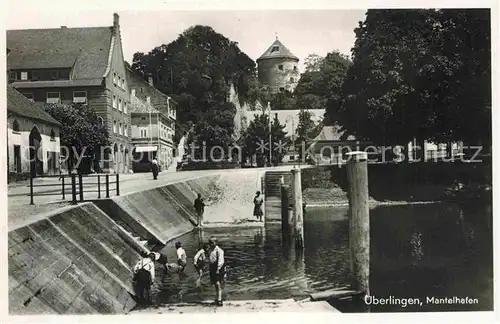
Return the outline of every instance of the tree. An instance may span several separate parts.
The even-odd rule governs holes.
[[[488,126],[491,120],[488,109],[492,104],[488,91],[490,87],[489,39],[489,10],[368,10],[365,20],[355,29],[356,41],[352,51],[353,63],[347,74],[343,87],[341,108],[339,112],[341,123],[347,130],[346,134],[354,134],[360,140],[366,139],[382,145],[405,144],[415,138],[421,142],[427,140],[438,142],[467,139],[488,138]]]
[[[243,101],[256,94],[251,92],[255,89],[256,71],[256,63],[240,50],[237,43],[214,31],[212,27],[197,25],[187,29],[174,41],[166,45],[162,45],[153,49],[147,54],[137,52],[134,56],[132,68],[146,79],[150,75],[154,78],[155,85],[159,90],[170,95],[179,103],[177,117],[176,138],[180,138],[183,134],[178,133],[186,130],[186,125],[190,122],[196,124],[206,119],[207,114],[226,114],[231,110],[231,106],[225,105],[230,84],[233,84],[238,94],[239,98]]]
[[[324,57],[322,57],[315,53],[313,53],[308,55],[305,59],[304,63],[305,67],[305,73],[318,72],[320,71],[324,60]]]
[[[297,108],[302,109],[326,109],[326,114],[327,119],[332,121],[336,120],[335,115],[339,105],[342,88],[347,72],[351,62],[347,56],[342,54],[337,51],[327,53],[326,57],[321,57],[315,54],[308,55],[309,61],[306,62],[306,71],[302,74],[294,93]]]
[[[243,152],[246,158],[255,156],[257,161],[257,165],[262,166],[266,160],[269,160],[269,124],[270,120],[268,114],[262,114],[258,115],[254,115],[254,119],[250,122],[248,127],[242,136]],[[271,125],[271,136],[272,144],[271,163],[276,164],[280,163],[286,153],[285,150],[288,146],[289,142],[286,137],[286,133],[282,130],[286,127],[280,123],[276,115]]]
[[[473,144],[480,144],[489,149],[491,144],[491,124],[492,120],[491,111],[491,26],[489,9],[452,9],[440,11],[440,22],[443,34],[443,53],[450,62],[451,66],[455,67],[453,76],[447,80],[448,86],[447,99],[449,103],[443,113],[444,119],[448,122],[447,126],[451,130],[449,139],[458,139]]]
[[[300,158],[302,159],[302,150],[301,148],[303,144],[306,150],[311,144],[314,139],[319,133],[322,129],[317,125],[321,123],[315,123],[312,119],[311,113],[305,110],[300,110],[299,115],[299,121],[296,130],[297,139],[296,143]]]
[[[272,152],[271,156],[273,160],[269,161],[275,166],[282,162],[283,158],[286,153],[286,149],[290,144],[290,140],[286,136],[284,129],[286,126],[281,124],[278,118],[276,113],[271,126],[271,138],[272,144],[271,148]]]
[[[75,104],[71,105],[61,104],[48,104],[44,106],[45,110],[61,124],[60,135],[60,145],[67,148],[69,156],[68,160],[68,167],[71,171],[76,161],[76,156],[99,154],[101,147],[110,145],[108,131],[106,126],[100,122],[95,111],[84,105]]]

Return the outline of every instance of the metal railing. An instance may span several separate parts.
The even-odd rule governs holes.
[[[60,194],[63,200],[70,199],[71,203],[75,205],[80,201],[81,202],[85,201],[85,193],[97,193],[97,199],[106,198],[110,198],[114,190],[116,196],[120,196],[120,183],[119,174],[90,174],[86,175],[78,174],[69,174],[65,175],[59,175],[38,177],[35,179],[48,179],[52,178],[60,180],[60,182],[55,184],[33,184],[34,177],[30,176],[30,181],[29,185],[30,189],[30,205],[34,205],[34,196],[56,196]],[[33,188],[41,188],[39,187],[51,188],[49,187],[55,188],[52,190],[48,190],[40,192],[35,192]],[[91,186],[96,185],[96,187],[85,188],[84,185]],[[96,179],[96,182],[87,182],[91,179]],[[114,188],[109,186],[115,184]]]

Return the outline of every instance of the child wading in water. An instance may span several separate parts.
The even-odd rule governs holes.
[[[176,250],[177,254],[177,264],[179,267],[178,272],[183,273],[186,266],[187,262],[187,258],[185,250],[182,247],[181,243],[179,242],[178,241],[175,245]]]
[[[253,211],[254,216],[256,216],[259,221],[262,221],[263,212],[262,209],[263,199],[260,193],[260,191],[258,191],[257,190],[256,195],[254,198],[254,213]]]
[[[209,248],[209,244],[205,243],[201,249],[195,254],[193,261],[194,266],[198,274],[198,278],[196,283],[197,287],[201,287],[201,280],[208,261]]]

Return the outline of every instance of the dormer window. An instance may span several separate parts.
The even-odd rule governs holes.
[[[22,71],[20,74],[21,78],[19,78],[23,81],[29,80],[28,79],[28,72],[26,71]]]
[[[55,80],[58,79],[59,75],[58,71],[56,70],[54,70],[50,72],[51,79]]]
[[[16,71],[10,71],[9,74],[9,80],[12,81],[16,81],[17,79],[17,75]]]
[[[278,52],[279,52],[279,46],[273,46],[271,50],[271,53]]]

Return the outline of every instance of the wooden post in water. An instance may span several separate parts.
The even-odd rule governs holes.
[[[285,239],[287,235],[288,237],[290,233],[289,214],[289,201],[288,196],[289,186],[281,184],[281,221],[282,235]]]
[[[303,218],[302,198],[301,177],[301,169],[292,169],[293,183],[293,202],[294,218],[294,232],[295,246],[298,248],[304,248]]]
[[[352,289],[356,291],[360,291],[367,295],[369,294],[369,273],[370,251],[369,201],[368,187],[367,152],[350,152],[347,164],[348,192],[349,206],[349,239],[352,282]]]

